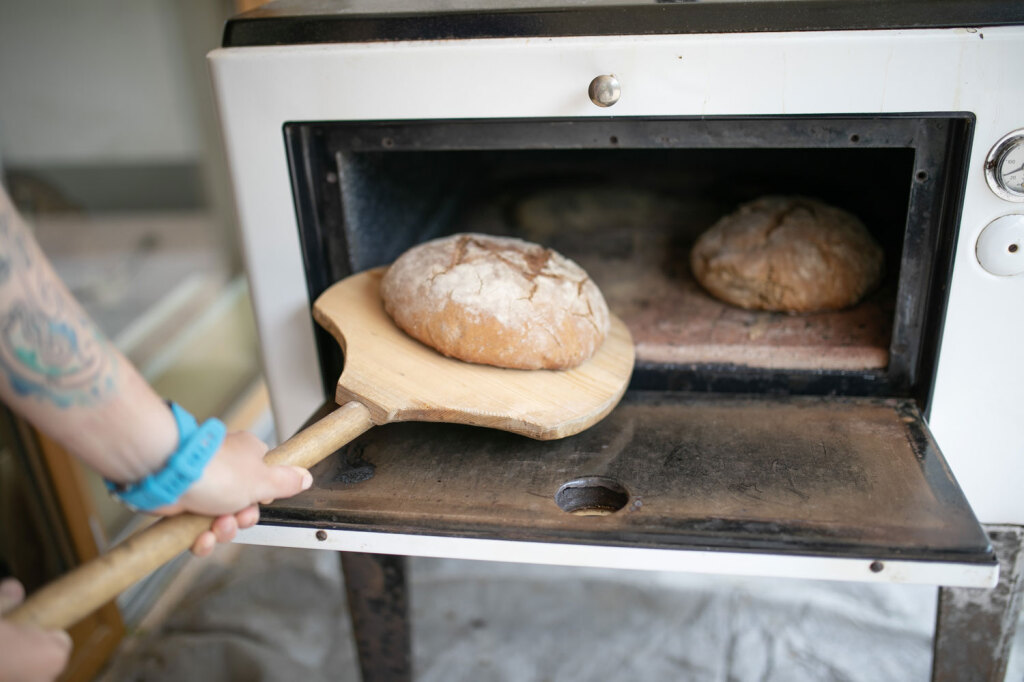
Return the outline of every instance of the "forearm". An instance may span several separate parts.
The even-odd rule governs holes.
[[[57,276],[4,191],[0,187],[0,396],[8,405],[106,477],[118,482],[133,482],[159,469],[177,444],[177,428],[170,411],[129,362],[99,331]]]

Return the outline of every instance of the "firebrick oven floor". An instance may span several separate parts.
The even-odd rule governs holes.
[[[936,589],[930,587],[707,576],[673,573],[568,568],[431,559],[410,559],[409,571],[415,678],[419,682],[464,680],[478,682],[591,682],[598,679],[675,680],[685,681],[752,680],[875,682],[879,680],[926,681],[929,676]],[[186,595],[158,626],[133,634],[100,680],[106,682],[129,680],[215,682],[226,680],[359,680],[338,557],[335,552],[243,546],[229,561],[206,561]],[[1018,629],[1007,681],[1024,678],[1023,629]]]
[[[887,367],[894,309],[896,263],[889,263],[890,279],[855,306],[842,310],[799,315],[742,309],[715,299],[698,284],[688,265],[693,240],[721,216],[736,208],[700,198],[680,199],[665,192],[593,187],[557,187],[518,199],[505,197],[482,202],[468,212],[459,230],[511,234],[551,247],[578,262],[598,284],[611,310],[627,324],[634,338],[638,363],[686,365],[691,363],[733,365],[767,369],[814,370],[878,370]],[[558,229],[564,223],[578,229]]]

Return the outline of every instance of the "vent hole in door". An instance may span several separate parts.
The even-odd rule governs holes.
[[[555,495],[555,502],[562,510],[575,515],[595,516],[611,514],[623,508],[629,502],[629,494],[623,486],[613,479],[600,476],[587,476],[567,482],[561,486]]]

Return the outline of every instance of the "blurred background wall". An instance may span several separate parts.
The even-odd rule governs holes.
[[[223,23],[236,9],[236,3],[226,0],[0,0],[0,157],[10,189],[25,210],[87,209],[92,211],[213,208],[226,231],[232,222],[225,169],[204,55],[219,44]]]

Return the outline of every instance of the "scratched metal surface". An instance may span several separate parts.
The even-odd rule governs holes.
[[[311,526],[605,544],[863,555],[879,557],[985,559],[988,543],[912,402],[870,398],[734,397],[631,392],[607,419],[582,434],[559,441],[540,442],[494,430],[438,424],[396,424],[375,428],[315,468],[315,486],[299,496],[274,503],[263,511],[263,523],[297,523]],[[564,512],[554,500],[561,485],[582,476],[604,476],[621,484],[629,496],[622,510],[603,516],[580,516]]]

